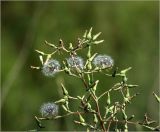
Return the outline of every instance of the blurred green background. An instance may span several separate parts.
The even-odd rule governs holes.
[[[40,71],[30,69],[30,65],[34,65],[36,66],[40,64],[38,56],[34,51],[36,49],[42,50],[46,52],[51,50],[44,45],[44,40],[57,44],[61,37],[65,43],[76,42],[76,37],[81,37],[86,29],[93,27],[93,32],[96,33],[102,31],[101,39],[105,39],[105,42],[99,46],[95,46],[94,52],[111,55],[115,62],[115,66],[122,70],[132,65],[133,69],[128,73],[129,83],[138,84],[139,88],[133,90],[141,93],[141,95],[137,96],[127,110],[129,115],[134,114],[136,115],[136,120],[143,119],[143,115],[147,112],[149,116],[156,120],[159,118],[158,109],[158,105],[153,96],[151,91],[155,91],[158,95],[159,71],[159,58],[158,31],[159,33],[158,20],[158,1],[138,2],[112,2],[108,1],[104,2],[52,2],[35,2],[1,2],[1,53],[2,57],[1,64],[1,77],[2,84],[1,111],[2,115],[1,122],[2,130],[18,131],[19,130],[28,130],[36,128],[36,124],[34,118],[35,115],[39,115],[39,107],[45,102],[53,101],[57,100],[61,97],[60,82],[63,82],[73,96],[83,93],[82,83],[78,80],[63,74],[59,74],[52,78],[45,78]],[[64,119],[48,122],[46,122],[46,128],[43,130],[79,130],[79,127],[72,124],[73,117],[69,117]],[[116,82],[112,80],[102,75],[103,76],[97,76],[100,81],[99,88],[99,93],[104,91],[112,86]],[[131,130],[144,130],[141,128],[131,127]],[[74,102],[71,107],[74,109],[76,104]],[[84,57],[84,52],[80,54]],[[101,108],[103,109],[103,104],[101,104]],[[86,130],[82,128],[81,130]]]

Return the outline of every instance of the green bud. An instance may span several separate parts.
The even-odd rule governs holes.
[[[81,123],[81,125],[86,126],[88,125],[85,123]]]
[[[118,90],[122,88],[121,83],[116,83],[112,88],[112,89],[117,90]]]
[[[96,114],[94,114],[94,122],[95,124],[98,123],[98,119]]]
[[[53,103],[65,103],[67,101],[65,99],[61,99],[55,102]]]
[[[120,86],[116,88],[114,88],[114,92],[115,91],[119,90],[123,88],[124,87]]]
[[[160,104],[160,97],[158,97],[153,91],[153,94],[155,97],[158,103],[159,102]]]
[[[39,58],[42,65],[44,64],[44,63],[42,55],[39,55]]]
[[[130,96],[129,88],[127,88],[126,91],[126,97],[129,98]]]
[[[134,85],[130,84],[126,86],[129,88],[137,87],[139,85]]]
[[[88,62],[87,67],[88,70],[91,70],[92,69],[92,65],[91,62]]]
[[[87,30],[86,30],[83,36],[85,39],[87,36]]]
[[[129,67],[129,68],[122,70],[120,73],[125,75],[127,71],[128,72],[132,67]]]
[[[128,78],[125,76],[123,76],[123,83],[127,82]]]
[[[91,104],[89,103],[87,103],[87,109],[91,110],[89,109],[91,109]]]
[[[87,35],[87,39],[91,39],[92,38],[91,33],[92,35],[92,27],[91,27]]]
[[[50,43],[45,40],[45,44],[46,44],[51,47],[56,48],[58,47],[56,46],[55,45]]]
[[[100,36],[101,32],[100,32],[95,35],[93,35],[93,40],[95,40]]]
[[[62,107],[65,111],[69,111],[68,110],[63,104]]]
[[[95,41],[92,43],[96,45],[104,42],[104,40],[100,40],[99,41]]]
[[[107,105],[110,105],[111,103],[110,98],[110,94],[111,93],[107,92]]]
[[[95,57],[97,54],[96,52],[94,55],[89,58],[89,61],[92,62],[92,61]]]
[[[127,116],[124,110],[122,108],[123,118],[125,120],[127,120]]]
[[[105,106],[106,113],[105,111],[106,115],[107,115],[109,111],[108,105],[106,108]]]
[[[62,98],[66,100],[64,101],[68,101],[68,96],[66,95]]]
[[[109,110],[108,106],[106,107],[105,108],[105,113],[104,117],[105,119],[108,114]]]
[[[77,98],[76,97],[68,96],[69,99],[77,100]]]
[[[45,53],[41,51],[37,50],[34,50],[41,55],[45,55]]]
[[[80,122],[84,123],[85,121],[83,117],[82,117],[80,113],[79,112],[79,116]]]
[[[111,106],[108,110],[108,112],[113,113],[114,106]]]
[[[62,83],[61,82],[62,92],[63,90],[63,95],[68,95],[68,92]]]
[[[30,68],[34,69],[38,69],[36,70],[40,69],[40,67],[30,66]]]
[[[82,97],[78,96],[76,97],[80,100],[82,100]]]
[[[46,59],[46,63],[51,57],[51,54],[48,54]]]
[[[95,83],[93,87],[93,90],[96,91],[98,83],[99,83],[99,80],[98,80],[96,81],[95,82]]]
[[[69,49],[72,50],[73,48],[73,47],[72,43],[69,43]]]
[[[125,127],[124,132],[128,132],[128,126],[126,122],[124,126]]]
[[[65,105],[67,109],[68,111],[69,109],[68,103],[70,102],[66,101],[65,103]]]

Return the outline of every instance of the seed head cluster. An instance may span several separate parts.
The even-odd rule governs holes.
[[[68,62],[69,67],[74,68],[76,68],[83,69],[84,65],[84,62],[82,58],[78,56],[73,56],[75,57],[71,57],[67,59],[67,64]]]
[[[54,103],[45,103],[41,106],[40,110],[40,114],[41,112],[42,117],[49,118],[53,117],[57,115],[58,115],[58,105],[57,105]]]
[[[55,73],[59,72],[61,67],[60,63],[57,60],[51,59],[49,60],[45,63],[44,64],[42,67],[42,73],[46,76],[47,76],[51,77],[55,75]],[[110,56],[106,55],[99,55],[95,57],[92,62],[94,66],[95,65],[96,67],[103,68],[109,68],[113,67],[114,63],[114,61]],[[74,69],[75,68],[84,69],[84,63],[83,58],[82,58],[78,56],[73,56],[71,57],[66,59],[69,67]]]
[[[107,55],[99,55],[95,57],[93,61],[93,63],[96,67],[103,68],[108,68],[113,67],[114,63],[113,59],[109,56]]]
[[[60,65],[58,61],[53,59],[48,60],[46,63],[45,62],[42,68],[42,73],[46,76],[50,76],[51,77],[55,75],[55,73],[59,72],[60,68]]]

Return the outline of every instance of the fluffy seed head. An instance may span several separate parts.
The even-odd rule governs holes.
[[[84,62],[82,58],[77,56],[73,56],[75,57],[71,57],[67,59],[67,64],[68,62],[69,67],[73,68],[77,68],[76,67],[80,69],[83,69],[84,65]]]
[[[55,76],[53,75],[58,72],[60,69],[60,65],[58,61],[53,59],[48,60],[45,64],[44,62],[42,69],[42,73],[46,76],[50,76],[49,77]]]
[[[110,56],[104,55],[99,55],[95,57],[93,61],[93,63],[96,67],[103,68],[109,68],[113,66],[114,65],[114,61]]]
[[[40,114],[41,112],[42,117],[49,118],[53,117],[57,115],[58,115],[58,105],[57,105],[54,103],[45,103],[41,106],[40,110]]]

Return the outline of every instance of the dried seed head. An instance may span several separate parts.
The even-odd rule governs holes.
[[[60,68],[60,65],[58,61],[56,60],[51,59],[49,60],[45,63],[44,64],[42,68],[42,73],[46,76],[47,76],[51,77],[55,75],[55,73],[59,72]]]
[[[54,103],[45,103],[41,106],[40,110],[40,114],[41,112],[42,117],[50,118],[56,116],[58,113],[58,105],[57,105]]]
[[[76,68],[83,69],[84,65],[84,62],[82,58],[77,56],[73,56],[75,57],[71,57],[67,59],[67,64],[68,62],[69,67],[74,68]]]
[[[96,67],[103,68],[109,68],[113,66],[114,65],[114,61],[113,60],[110,56],[104,55],[99,55],[95,57],[93,61],[93,63]]]

